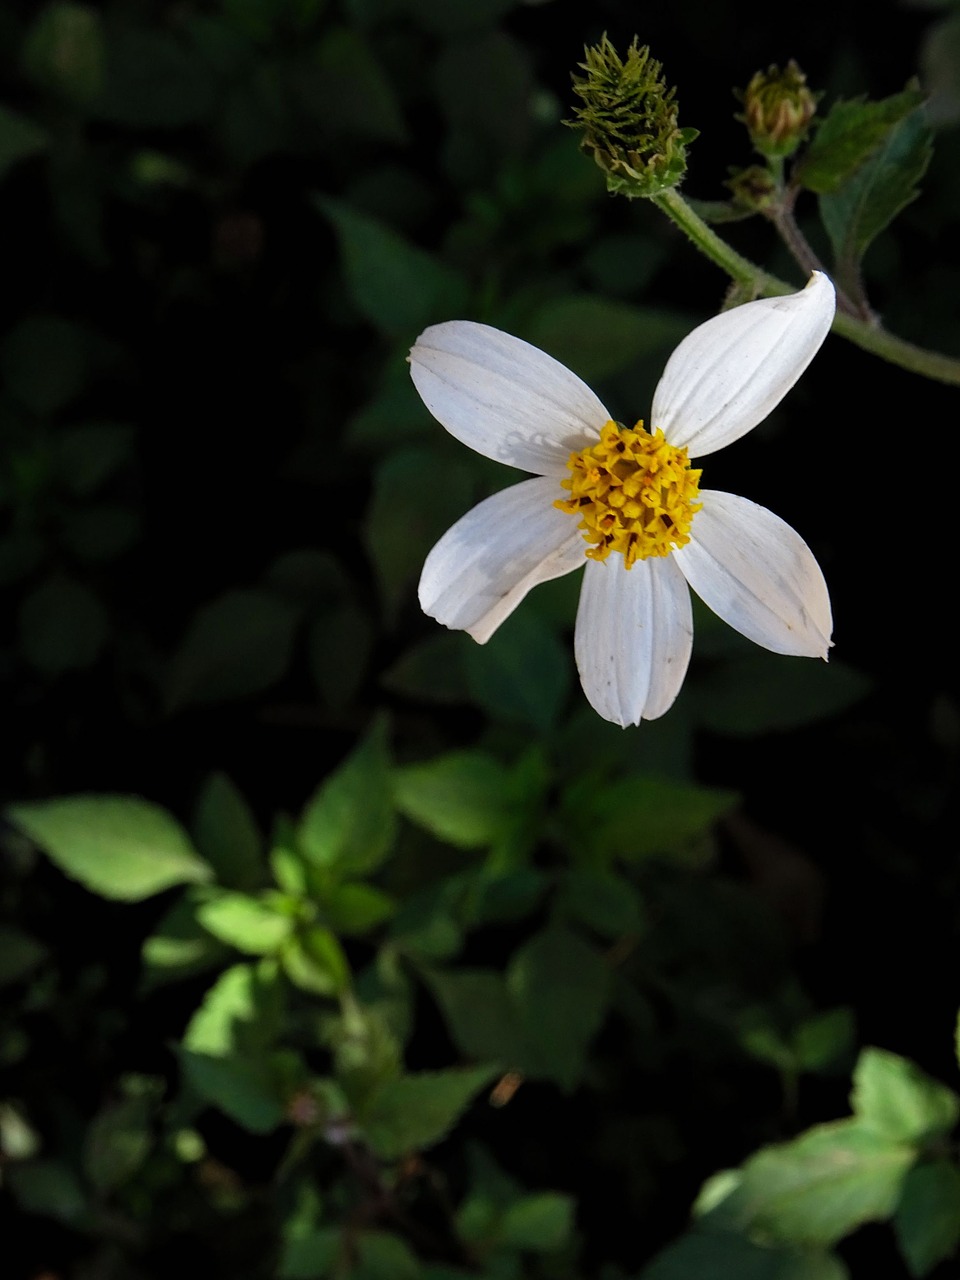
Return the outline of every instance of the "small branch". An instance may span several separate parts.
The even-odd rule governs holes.
[[[699,249],[736,282],[749,288],[755,296],[782,296],[796,291],[796,286],[784,281],[761,268],[736,251],[707,225],[674,188],[650,198],[688,237]],[[861,348],[901,368],[950,385],[960,386],[960,359],[951,357],[919,347],[884,330],[875,320],[867,321],[856,312],[851,314],[845,309],[838,309],[833,325],[833,331]]]

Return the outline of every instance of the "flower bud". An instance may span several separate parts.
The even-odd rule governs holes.
[[[791,155],[805,138],[816,109],[818,96],[806,86],[806,76],[792,59],[782,73],[776,65],[770,66],[766,72],[756,72],[745,91],[736,91],[744,106],[744,112],[735,118],[745,123],[755,150],[769,158],[781,158]]]
[[[678,184],[686,170],[686,147],[697,135],[698,130],[678,128],[675,90],[666,86],[659,63],[650,57],[649,47],[638,45],[636,37],[622,60],[605,34],[598,46],[585,48],[585,61],[579,64],[587,75],[573,78],[574,92],[584,101],[567,123],[582,130],[581,146],[605,173],[608,191],[634,197],[651,197]]]
[[[738,210],[754,212],[761,212],[770,207],[777,198],[777,187],[773,176],[767,167],[757,165],[733,171],[724,184],[732,193],[733,203]]]

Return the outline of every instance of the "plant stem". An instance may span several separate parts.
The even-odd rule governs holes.
[[[706,224],[674,188],[652,197],[653,202],[672,219],[698,248],[737,283],[748,286],[756,296],[781,296],[795,291],[796,287],[764,270],[739,253]],[[878,325],[838,310],[832,327],[835,332],[865,350],[911,372],[952,385],[960,385],[960,359],[927,350],[893,335]]]

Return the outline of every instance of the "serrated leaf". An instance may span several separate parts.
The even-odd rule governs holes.
[[[829,1247],[865,1223],[890,1218],[896,1207],[906,1173],[915,1159],[914,1148],[892,1140],[864,1127],[859,1120],[849,1119],[813,1127],[792,1141],[766,1147],[750,1158],[730,1180],[730,1193],[711,1211],[728,1224],[776,1244]]]
[[[378,868],[390,853],[395,833],[395,818],[391,794],[391,776],[384,728],[378,725],[368,736],[322,784],[305,808],[298,829],[298,839],[304,855],[317,866],[328,868],[345,877],[366,874]]]
[[[166,810],[137,797],[102,795],[78,795],[33,804],[13,805],[7,812],[8,818],[37,844],[62,871],[104,897],[136,902],[177,884],[200,883],[210,880],[210,868],[196,854],[184,829]]]
[[[491,844],[500,836],[516,810],[516,800],[510,793],[510,773],[499,761],[485,752],[474,750],[448,753],[431,761],[395,769],[393,775],[393,794],[398,809],[406,816],[429,831],[439,839],[462,848],[482,847]]]
[[[855,272],[869,245],[919,193],[918,183],[926,171],[932,154],[932,134],[923,106],[914,110],[893,127],[876,151],[836,191],[820,196],[820,214],[833,246],[839,276],[843,280]]]
[[[269,898],[258,898],[236,892],[224,892],[212,897],[197,908],[197,919],[213,936],[226,944],[246,953],[256,955],[267,955],[275,953],[292,931],[294,922],[289,915],[279,912]]]
[[[944,1159],[914,1167],[907,1175],[894,1219],[894,1228],[900,1250],[913,1277],[924,1277],[941,1261],[955,1256],[960,1245],[960,1171],[951,1161]]]
[[[360,1119],[366,1140],[382,1159],[396,1159],[408,1153],[420,1151],[440,1141],[450,1130],[478,1092],[498,1074],[495,1067],[483,1066],[405,1075],[384,1085]]]
[[[457,273],[438,258],[411,243],[391,228],[344,204],[325,198],[317,198],[317,207],[331,222],[337,235],[347,284],[358,311],[377,329],[389,336],[413,336],[426,325],[465,312],[468,300],[466,283]]]
[[[925,1074],[912,1062],[886,1050],[871,1047],[863,1050],[854,1069],[851,1105],[863,1125],[890,1140],[918,1144],[938,1135],[946,1135],[954,1128],[960,1115],[960,1100],[954,1092]]]
[[[263,879],[263,838],[251,808],[232,780],[223,772],[217,771],[208,776],[198,797],[192,825],[197,847],[216,872],[218,882],[225,887],[239,889],[254,889]]]
[[[915,89],[909,89],[876,102],[861,98],[835,103],[819,125],[794,175],[806,189],[821,195],[838,189],[887,138],[893,128],[923,102],[923,94]]]
[[[270,593],[254,589],[239,589],[225,592],[198,610],[179,648],[171,660],[166,679],[167,707],[172,710],[194,703],[202,704],[238,699],[263,691],[279,680],[288,667],[300,611],[288,602]]]

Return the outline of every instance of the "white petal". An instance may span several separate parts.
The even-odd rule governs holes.
[[[453,321],[426,328],[410,352],[412,380],[429,410],[454,437],[485,456],[542,476],[563,474],[569,454],[593,442],[610,415],[595,394],[574,373],[538,348],[489,326],[467,321]]]
[[[553,478],[536,478],[516,484],[485,499],[454,524],[432,549],[424,563],[419,586],[419,598],[423,611],[449,628],[467,630],[478,643],[485,643],[535,585],[568,573],[585,563],[585,543],[573,517],[551,506],[553,499],[563,495]]]
[[[832,618],[828,590],[817,561],[803,539],[785,522],[766,509],[742,497],[716,491],[700,491],[704,508],[693,517],[690,542],[673,556],[694,592],[722,619],[752,641],[778,654],[826,657],[831,644]]]
[[[831,326],[835,310],[835,287],[823,273],[814,272],[805,288],[794,294],[747,303],[713,317],[689,334],[672,353],[654,395],[650,429],[661,428],[671,445],[688,447],[692,457],[704,456],[740,438],[764,419],[797,381],[818,350]]]
[[[627,570],[620,555],[615,553],[602,562],[587,561],[576,620],[575,655],[583,689],[591,705],[604,718],[623,727],[659,717],[669,709],[679,692],[689,663],[693,632],[689,589],[671,557],[643,559]]]

